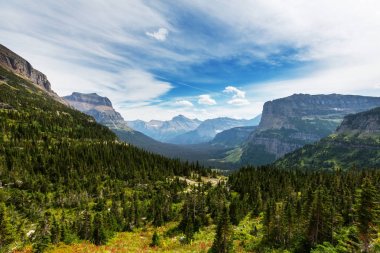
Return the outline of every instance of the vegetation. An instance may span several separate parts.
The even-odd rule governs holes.
[[[328,170],[343,169],[343,170],[354,167],[365,169],[374,169],[378,167],[380,163],[380,150],[379,146],[380,142],[380,135],[377,133],[370,134],[348,133],[343,133],[339,134],[334,134],[327,137],[316,143],[307,145],[293,152],[286,155],[282,158],[275,162],[276,166],[284,168],[295,168],[313,170],[319,170],[323,169]]]
[[[274,248],[296,252],[307,252],[313,249],[329,248],[330,252],[355,252],[359,250],[369,252],[379,231],[379,210],[380,170],[362,170],[352,169],[345,172],[341,171],[329,172],[320,171],[316,172],[293,170],[281,170],[269,167],[261,168],[244,168],[229,177],[230,187],[242,196],[248,196],[247,201],[255,214],[264,213],[263,226],[264,236],[262,241],[253,248],[257,250]]]
[[[93,119],[54,100],[34,85],[0,68],[0,205],[0,252],[138,252],[142,251],[182,252],[280,252],[286,250],[292,252],[376,252],[379,248],[379,209],[380,171],[355,169],[328,171],[318,171],[280,170],[272,167],[244,168],[230,175],[228,179],[202,167],[197,163],[185,163],[149,153],[120,142],[110,130],[95,123]]]

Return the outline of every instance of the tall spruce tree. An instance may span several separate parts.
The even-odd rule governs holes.
[[[11,244],[15,239],[15,235],[9,219],[7,215],[7,211],[6,207],[4,203],[0,203],[0,252],[2,252],[3,248],[5,253],[8,249],[9,244]]]
[[[94,216],[93,225],[94,228],[93,233],[92,240],[95,245],[102,245],[106,243],[107,239],[106,234],[104,229],[103,220],[100,214],[98,213]]]
[[[232,226],[230,222],[228,206],[224,206],[222,211],[219,217],[218,223],[217,225],[215,238],[212,246],[210,250],[210,252],[215,253],[225,253],[232,252],[233,246],[232,242],[233,243],[232,239],[233,233]]]
[[[371,240],[376,236],[377,232],[377,228],[379,213],[379,209],[378,194],[376,189],[368,178],[365,178],[360,190],[358,192],[358,201],[356,209],[357,226],[360,240],[362,241],[363,245],[363,252],[369,252],[369,248]]]

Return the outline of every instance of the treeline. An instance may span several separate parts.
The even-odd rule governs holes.
[[[363,251],[368,253],[371,249],[371,244],[379,231],[379,214],[380,170],[358,170],[354,169],[344,172],[340,171],[330,172],[311,172],[295,170],[281,170],[270,167],[262,167],[260,168],[244,168],[228,177],[232,189],[240,194],[241,205],[248,204],[254,215],[264,214],[263,226],[264,238],[258,248],[269,248],[286,249],[296,252],[308,252],[312,249],[316,252],[356,252]],[[239,208],[237,212],[244,212],[237,217],[244,217],[247,208]]]
[[[0,84],[0,252],[6,252],[12,248],[22,248],[23,245],[32,243],[35,252],[42,252],[51,244],[62,242],[68,243],[79,240],[88,240],[101,245],[115,232],[130,230],[148,223],[152,223],[157,226],[177,217],[180,212],[173,204],[183,201],[181,194],[187,185],[175,176],[198,177],[211,173],[196,164],[186,163],[152,154],[118,141],[115,135],[108,129],[98,124],[91,118],[56,101],[30,83],[1,68],[0,75],[5,82]]]

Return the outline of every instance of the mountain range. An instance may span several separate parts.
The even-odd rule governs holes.
[[[196,128],[203,122],[197,119],[190,119],[182,115],[178,115],[167,121],[156,120],[152,120],[147,122],[140,120],[131,121],[127,121],[127,123],[131,128],[159,141],[166,142],[170,142],[170,138],[171,139],[177,136],[196,129]]]
[[[257,126],[260,120],[260,115],[251,120],[235,119],[224,117],[209,119],[202,121],[195,119],[190,119],[182,115],[178,115],[168,121],[152,120],[148,122],[140,120],[126,122],[131,128],[159,141],[164,142],[183,145],[205,143],[211,141],[218,133],[235,127],[248,126]]]
[[[356,113],[371,109],[380,105],[380,97],[375,97],[333,94],[327,95],[319,95],[296,94],[287,97],[269,101],[264,104],[261,122],[255,132],[251,133],[248,139],[241,147],[242,153],[240,159],[240,164],[251,164],[258,165],[272,163],[277,159],[303,146],[317,141],[333,133],[340,124],[345,116],[349,114]]]
[[[376,234],[377,200],[380,158],[380,106],[366,110],[379,102],[377,98],[339,95],[309,96],[301,103],[292,101],[296,106],[291,110],[282,104],[281,121],[275,116],[276,106],[264,107],[263,118],[259,126],[236,127],[220,132],[208,143],[181,146],[159,142],[128,127],[122,116],[113,108],[110,100],[94,93],[86,94],[74,93],[61,99],[49,88],[33,77],[31,64],[23,62],[32,71],[20,72],[21,65],[0,66],[0,196],[1,252],[43,252],[112,251],[139,252],[143,249],[158,251],[205,251],[210,245],[213,252],[224,252],[227,247],[214,250],[214,246],[227,239],[237,252],[255,251],[268,252],[273,250],[299,252],[334,252],[358,252],[368,244],[377,252],[379,245],[375,240],[363,238],[363,227]],[[226,177],[216,171],[206,170],[197,163],[190,163],[150,153],[129,144],[138,143],[170,155],[183,153],[182,160],[189,156],[220,168],[229,161],[239,159],[244,147],[265,131],[282,130],[269,137],[285,143],[298,139],[304,141],[316,140],[340,121],[334,133],[312,144],[307,144],[277,160],[274,166],[246,167]],[[317,106],[303,114],[302,107],[309,107],[316,98],[322,106]],[[322,109],[331,97],[341,100],[326,109]],[[276,102],[298,99],[299,94]],[[334,237],[339,239],[335,245],[329,243]],[[307,170],[334,170],[338,173]],[[218,133],[219,125],[210,130]],[[8,55],[7,61],[14,62]],[[254,248],[245,246],[255,244]],[[318,236],[323,238],[313,241]]]
[[[276,161],[276,166],[286,168],[296,168],[312,170],[328,169],[341,170],[346,170],[352,168],[368,168],[372,169],[380,166],[380,107],[379,107],[360,113],[347,115],[334,133],[313,144],[307,145],[291,153]]]
[[[287,154],[286,158],[296,164],[295,157],[301,156],[299,152],[318,154],[317,148],[336,151],[337,143],[346,143],[348,148],[348,143],[355,143],[355,147],[371,147],[367,153],[373,152],[377,149],[370,145],[377,142],[376,136],[377,126],[376,120],[372,117],[367,126],[364,113],[353,117],[348,115],[362,112],[380,106],[380,98],[375,97],[333,94],[323,95],[295,94],[288,97],[266,102],[261,115],[251,120],[239,120],[228,118],[219,118],[202,121],[179,115],[168,121],[153,120],[148,122],[140,121],[125,121],[119,112],[114,109],[110,100],[95,93],[85,94],[75,92],[69,96],[61,98],[51,89],[51,85],[44,74],[34,69],[30,63],[4,46],[0,45],[0,66],[33,83],[41,92],[45,93],[62,104],[71,106],[91,116],[98,122],[113,130],[122,140],[155,153],[177,158],[194,161],[198,160],[204,164],[220,167],[231,168],[247,164],[258,165],[271,163]],[[331,159],[324,162],[323,167],[335,166]],[[366,134],[356,134],[360,129],[364,129]],[[290,164],[281,159],[277,164]],[[372,164],[377,164],[378,160],[369,159]],[[372,126],[375,133],[368,134]],[[303,159],[302,164],[307,164],[307,159]],[[1,108],[8,107],[2,103]],[[317,162],[314,167],[321,166]],[[1,75],[0,80],[6,80]],[[153,135],[156,139],[149,137]]]

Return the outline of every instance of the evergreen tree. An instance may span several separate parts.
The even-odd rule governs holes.
[[[152,237],[152,242],[150,244],[151,247],[156,247],[160,245],[160,239],[158,234],[157,231],[155,231]]]
[[[212,246],[210,250],[210,252],[215,253],[225,253],[232,252],[233,245],[232,244],[233,240],[232,242],[233,231],[230,222],[228,207],[226,206],[225,206],[222,211],[217,225],[215,238]]]
[[[10,244],[15,240],[15,235],[13,230],[9,219],[7,216],[7,211],[6,207],[4,203],[0,203],[0,251],[2,252],[6,252],[9,245]],[[1,250],[5,249],[4,250],[4,251]]]
[[[98,213],[94,216],[93,225],[94,228],[93,233],[92,240],[95,245],[102,245],[106,243],[107,239],[106,234],[104,228],[103,221],[101,215]]]
[[[377,232],[376,230],[378,221],[378,213],[379,209],[378,194],[375,187],[374,187],[369,179],[365,178],[361,188],[358,193],[357,215],[357,225],[359,237],[363,244],[363,248],[364,252],[368,252],[369,250],[370,243],[374,236],[376,236]]]
[[[53,244],[57,244],[60,240],[60,227],[54,215],[53,218],[51,229],[51,241]]]
[[[50,218],[51,214],[47,211],[39,222],[38,226],[35,232],[35,241],[33,245],[33,251],[37,253],[41,253],[45,251],[48,247],[50,242],[51,242],[50,225]]]
[[[91,216],[88,210],[86,209],[87,210],[83,211],[79,217],[78,226],[78,234],[80,239],[85,240],[89,240],[91,237],[91,230],[92,232],[91,223]]]
[[[325,241],[331,240],[331,231],[330,233],[331,224],[330,213],[331,201],[329,201],[329,195],[322,186],[314,192],[313,196],[313,200],[310,212],[309,224],[308,231],[309,241],[312,246],[321,243]]]

